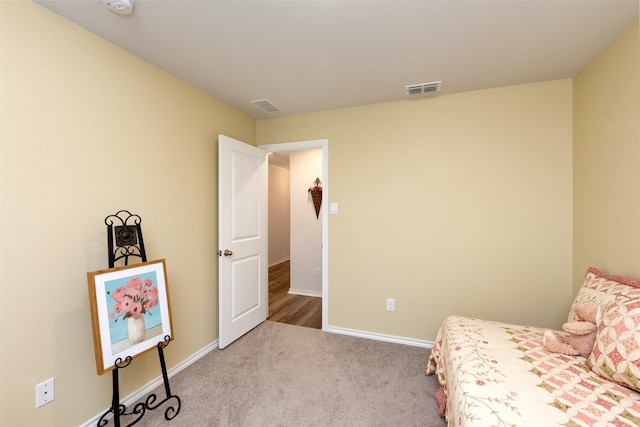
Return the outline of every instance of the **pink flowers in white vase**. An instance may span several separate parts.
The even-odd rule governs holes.
[[[138,276],[128,280],[126,284],[115,289],[111,294],[112,297],[115,301],[113,307],[113,312],[109,313],[109,317],[117,321],[120,316],[125,319],[147,313],[150,308],[158,305],[158,290],[151,279],[143,279]]]

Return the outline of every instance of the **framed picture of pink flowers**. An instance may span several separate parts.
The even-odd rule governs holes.
[[[97,374],[101,375],[114,369],[119,360],[124,361],[129,357],[134,358],[157,347],[158,342],[164,342],[167,336],[173,339],[170,304],[165,259],[87,273]]]

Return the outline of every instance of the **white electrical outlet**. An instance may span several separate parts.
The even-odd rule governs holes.
[[[54,400],[55,395],[54,390],[54,378],[51,378],[41,383],[36,385],[36,409]]]
[[[386,310],[391,312],[395,311],[395,300],[391,298],[388,298],[386,301]]]

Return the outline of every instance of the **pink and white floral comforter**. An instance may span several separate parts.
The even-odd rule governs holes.
[[[454,316],[445,320],[439,331],[429,359],[427,374],[436,373],[446,397],[445,414],[449,427],[458,426],[593,426],[640,426],[640,393],[600,377],[591,371],[585,357],[564,355],[547,352],[542,345],[543,329]]]

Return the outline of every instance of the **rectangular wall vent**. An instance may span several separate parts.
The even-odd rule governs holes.
[[[262,100],[258,100],[250,101],[250,102],[259,108],[268,113],[274,113],[282,111],[275,105],[270,101],[265,99],[260,99]]]
[[[407,95],[415,95],[434,92],[438,92],[440,89],[442,81],[436,81],[434,82],[424,83],[405,86],[405,90]]]

